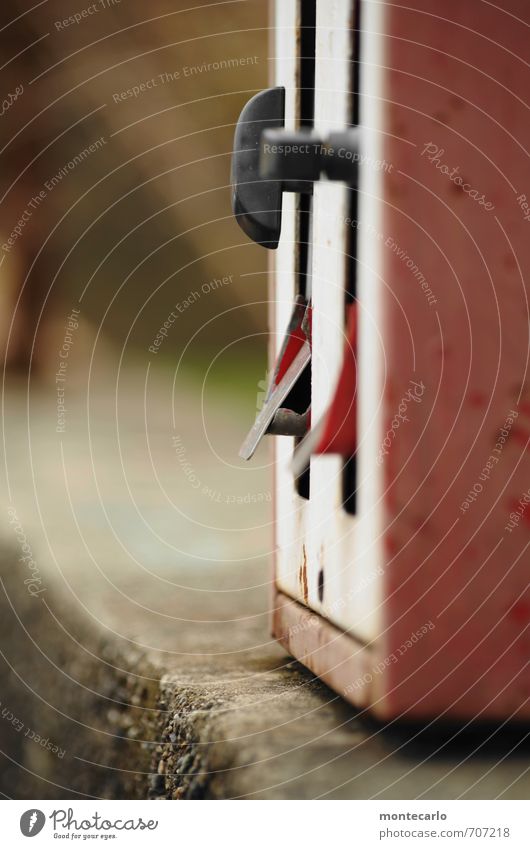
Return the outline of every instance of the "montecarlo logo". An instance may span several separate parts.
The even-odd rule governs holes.
[[[30,809],[22,814],[20,821],[20,828],[23,835],[27,837],[31,837],[37,835],[42,829],[45,823],[46,818],[43,812],[37,809]]]

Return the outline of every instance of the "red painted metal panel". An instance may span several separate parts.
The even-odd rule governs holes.
[[[380,176],[380,232],[371,235],[378,245],[384,366],[379,412],[372,425],[377,434],[383,495],[368,510],[376,512],[382,531],[379,588],[378,630],[369,648],[348,634],[318,616],[300,630],[306,615],[302,605],[290,607],[282,596],[274,632],[294,654],[354,704],[367,705],[380,717],[530,718],[530,566],[530,438],[529,321],[530,218],[525,189],[530,183],[530,166],[526,145],[530,80],[527,33],[530,17],[527,3],[513,1],[501,8],[475,0],[409,0],[405,8],[397,2],[384,3],[380,36],[383,68],[377,67],[377,89],[369,95],[381,99],[384,119],[379,144],[387,167]],[[351,658],[361,656],[362,681],[344,657],[344,643],[350,641]],[[363,68],[365,98],[371,87],[366,81],[376,72],[367,62]],[[359,238],[363,240],[363,208],[369,200],[359,197]],[[349,554],[352,562],[359,553],[353,546]]]
[[[530,70],[523,60],[529,49],[525,26],[489,4],[423,1],[404,8],[395,3],[387,7],[385,96],[387,100],[385,156],[394,168],[384,177],[385,343],[387,354],[383,426],[386,433],[411,379],[422,385],[421,396],[384,455],[385,495],[385,633],[381,635],[384,656],[396,651],[416,625],[432,621],[435,627],[387,670],[384,688],[392,713],[510,716],[515,713],[530,715],[529,637],[530,607],[529,578],[530,511],[525,512],[517,528],[506,531],[511,513],[530,485],[530,431],[528,427],[528,282],[523,278],[530,266],[530,232],[517,199],[528,183],[530,168],[525,146],[529,115],[524,101],[530,88]]]

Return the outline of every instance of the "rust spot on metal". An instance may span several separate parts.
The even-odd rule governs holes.
[[[513,498],[508,501],[509,508],[510,512],[515,512],[520,516],[520,520],[526,525],[530,525],[530,510],[525,509],[528,505],[526,503],[522,504],[521,500],[517,500]],[[521,507],[523,507],[523,511],[521,513]]]
[[[517,601],[511,608],[509,611],[509,617],[522,626],[528,624],[530,621],[530,603],[525,601]]]
[[[460,195],[464,195],[464,184],[468,182],[468,178],[462,176],[462,184],[458,184],[451,180],[451,185],[447,187],[449,191],[454,194]]]
[[[417,532],[428,532],[430,523],[428,516],[412,515],[409,522],[410,526]]]
[[[307,557],[305,545],[302,546],[303,557],[303,561],[299,569],[299,582],[304,601],[307,605],[308,601],[308,591],[307,568]]]
[[[524,446],[526,451],[530,450],[530,431],[523,426],[514,426],[505,438],[507,442],[511,435],[513,440],[519,444]]]
[[[530,415],[530,402],[526,400],[527,401],[522,401],[519,405],[520,410],[521,412],[527,414],[525,415]],[[515,410],[518,402],[514,402],[513,407]]]
[[[478,408],[486,407],[488,401],[488,397],[486,393],[478,391],[471,391],[468,396],[468,400],[471,406]]]

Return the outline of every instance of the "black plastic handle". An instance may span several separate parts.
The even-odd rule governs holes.
[[[323,176],[329,180],[344,181],[354,189],[357,183],[360,142],[359,128],[348,128],[330,133],[324,138],[310,130],[285,131],[284,126],[285,92],[283,86],[264,90],[253,97],[243,108],[236,126],[232,164],[232,199],[233,213],[244,232],[255,242],[270,249],[277,248],[281,231],[282,191],[312,193],[314,183]]]
[[[243,108],[236,127],[232,163],[232,202],[233,212],[240,226],[250,239],[270,249],[277,248],[281,230],[282,186],[279,181],[261,178],[259,167],[262,132],[266,129],[278,129],[284,126],[284,113],[285,91],[282,86],[262,91],[253,97]]]

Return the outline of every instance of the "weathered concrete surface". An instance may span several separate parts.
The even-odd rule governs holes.
[[[476,730],[473,734],[455,729],[381,728],[360,717],[289,658],[269,637],[269,502],[256,499],[234,505],[233,496],[268,492],[267,470],[235,464],[237,444],[249,411],[236,401],[230,407],[208,392],[202,412],[196,390],[185,382],[178,386],[177,425],[173,425],[172,377],[131,369],[119,375],[118,388],[107,368],[92,375],[97,393],[71,385],[66,433],[55,434],[54,389],[31,391],[29,431],[24,386],[10,389],[6,422],[7,482],[5,492],[0,628],[1,674],[0,747],[3,753],[0,790],[14,798],[119,797],[158,798],[494,798],[528,798],[529,789],[527,729]],[[33,598],[27,587],[28,565],[19,559],[29,545],[43,591]],[[175,454],[175,433],[185,451]],[[191,483],[190,466],[201,487]]]

